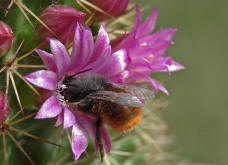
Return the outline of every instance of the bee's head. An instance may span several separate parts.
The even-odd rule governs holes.
[[[75,76],[89,71],[93,69],[91,68],[88,69],[84,70],[80,72],[78,72],[72,75],[68,76],[67,76],[61,81],[60,82],[57,87],[57,91],[61,94],[64,94],[64,91],[71,86],[74,86],[74,88],[78,88],[76,87],[80,85],[76,85],[78,84],[74,82],[77,82],[77,78],[75,78]]]

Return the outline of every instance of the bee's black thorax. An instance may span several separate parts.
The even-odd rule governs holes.
[[[69,76],[70,77],[65,77],[65,78],[59,88],[59,94],[63,97],[65,101],[70,102],[68,103],[78,102],[85,98],[88,95],[93,92],[98,91],[102,91],[107,89],[106,80],[105,82],[104,78],[96,75],[88,75],[86,76],[81,76],[77,78],[73,78]],[[86,102],[84,106],[85,109],[90,108],[94,104],[94,100],[86,100]]]

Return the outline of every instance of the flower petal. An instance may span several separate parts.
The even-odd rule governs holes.
[[[136,33],[138,30],[141,24],[141,16],[139,6],[140,5],[136,4],[136,15],[134,29],[133,27],[132,33]]]
[[[129,76],[129,72],[130,71],[126,70],[124,71],[109,78],[110,81],[113,82],[120,83],[124,83],[124,81],[128,76],[129,78],[128,74]]]
[[[49,118],[53,118],[57,116],[62,111],[62,107],[59,105],[58,100],[57,100],[55,95],[53,95],[47,99],[43,104],[37,114],[35,118],[38,119]]]
[[[126,83],[138,85],[147,84],[153,85],[152,86],[156,93],[160,90],[161,91],[168,95],[169,95],[168,91],[159,83],[155,81],[150,77],[147,75],[143,73],[133,72],[131,72],[126,80]]]
[[[169,95],[169,93],[164,86],[163,86],[159,83],[155,81],[151,78],[149,76],[145,75],[146,79],[148,80],[148,84],[152,85],[152,86],[157,94],[159,90],[166,94],[167,95]],[[147,83],[142,83],[145,84]]]
[[[105,125],[102,125],[99,130],[100,132],[102,142],[106,151],[106,152],[110,152],[111,146],[111,140],[109,135],[105,127],[103,126]]]
[[[182,65],[172,60],[171,64],[169,65],[167,65],[169,72],[179,71],[180,70],[185,69],[186,68]]]
[[[99,30],[97,38],[95,44],[94,52],[90,61],[91,62],[97,61],[99,58],[103,58],[107,55],[106,51],[110,49],[111,51],[110,42],[107,31],[104,25],[102,24]]]
[[[76,121],[74,115],[70,110],[65,107],[64,108],[64,119],[63,128],[66,129],[67,129],[74,125]]]
[[[150,72],[154,71],[152,70],[149,62],[150,61],[148,61],[145,59],[136,59],[138,60],[134,60],[134,62],[130,63],[130,65],[128,67],[129,70],[133,72],[140,72],[145,73],[149,71]]]
[[[146,20],[143,25],[141,29],[140,28],[141,32],[140,36],[143,36],[148,34],[152,32],[155,26],[156,21],[158,16],[158,8],[155,8],[150,15]]]
[[[97,72],[98,73],[105,76],[106,77],[110,77],[121,72],[125,70],[125,69],[129,63],[130,59],[129,58],[126,50],[124,49],[122,49],[118,51],[111,55],[110,56],[107,60],[106,62],[103,59],[103,63],[106,63],[101,69],[99,66],[94,66],[95,68],[99,68],[99,70],[96,70]]]
[[[31,83],[39,87],[50,90],[55,90],[56,88],[57,78],[55,73],[51,71],[44,70],[40,70],[35,72],[29,74],[29,75],[24,76],[25,79]]]
[[[47,39],[49,40],[50,47],[52,52],[53,53],[55,62],[58,69],[58,79],[61,78],[68,69],[70,66],[71,62],[70,57],[64,45],[59,41],[55,39],[51,38]]]
[[[56,37],[65,45],[69,45],[72,42],[77,22],[82,22],[86,14],[82,13],[83,12],[78,11],[71,7],[63,5],[50,5],[49,7],[41,11],[40,17],[39,17],[53,32],[53,33],[52,33],[44,27],[42,26],[38,26],[40,33],[39,38],[44,39],[44,38],[53,36],[53,34],[54,33]]]
[[[141,17],[140,10],[138,5],[136,5],[136,21],[133,32],[135,31],[136,33],[136,38],[142,37],[152,32],[155,26],[155,25],[157,18],[158,14],[158,10],[156,7],[147,19],[142,25],[141,21]]]
[[[74,42],[71,59],[72,60],[71,67],[72,68],[78,68],[78,69],[84,65],[86,65],[90,59],[93,53],[94,47],[94,43],[93,36],[91,30],[87,27],[79,24],[78,23],[75,31]],[[83,29],[80,28],[82,27]]]
[[[158,89],[167,95],[169,95],[169,93],[166,88],[159,83],[157,83],[157,85]]]
[[[45,51],[38,49],[34,50],[37,52],[42,59],[45,64],[45,65],[47,68],[48,69],[54,72],[58,71],[57,70],[57,69],[54,59],[53,55]]]
[[[96,138],[96,122],[97,118],[94,116],[90,116],[84,113],[79,111],[74,111],[77,123],[79,123],[81,127],[83,127],[87,132],[90,137],[91,137],[95,147],[95,152],[96,152],[98,148],[98,144]]]
[[[86,149],[88,145],[88,136],[85,130],[77,124],[76,123],[73,127],[72,132],[72,151],[74,155],[74,159],[77,160],[78,160],[80,156]]]
[[[173,28],[164,28],[166,29],[162,29],[157,32],[158,33],[160,38],[162,38],[162,39],[167,41],[171,41],[172,39],[175,35],[177,31],[177,29]]]

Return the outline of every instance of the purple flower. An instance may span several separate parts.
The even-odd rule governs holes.
[[[5,54],[8,53],[8,52],[10,49],[13,43],[14,35],[11,29],[7,24],[2,21],[0,21],[0,57]]]
[[[169,73],[183,69],[185,67],[172,60],[172,57],[164,57],[166,51],[169,46],[173,43],[172,38],[175,34],[177,30],[172,28],[168,28],[162,29],[152,34],[149,34],[153,31],[158,14],[158,9],[154,9],[154,10],[143,24],[141,21],[140,11],[138,6],[136,6],[136,18],[135,25],[131,33],[125,34],[120,37],[116,39],[111,41],[112,45],[112,52],[123,48],[127,50],[130,60],[129,64],[126,69],[126,71],[121,75],[125,76],[124,83],[137,84],[151,84],[156,92],[160,90],[168,95],[168,91],[159,83],[150,78],[147,74],[154,72],[167,72]]]
[[[105,12],[109,14],[114,17],[117,17],[123,14],[125,11],[130,0],[99,0],[88,0],[92,3],[101,9]],[[109,17],[111,16],[106,15],[103,13],[95,11],[95,16],[98,22],[99,21],[103,21],[111,18]]]
[[[77,23],[77,22],[81,23],[85,16],[85,14],[70,7],[63,5],[51,5],[51,6],[43,10],[40,15],[41,20],[53,31],[60,40],[62,42],[65,44],[68,44],[72,42],[73,40],[74,33]],[[40,26],[41,36],[39,36],[43,39],[45,39],[48,35],[48,37],[52,37],[53,35],[51,32],[42,26]]]
[[[2,124],[8,116],[10,112],[9,103],[8,104],[8,99],[2,91],[0,91],[0,124]]]
[[[51,92],[51,96],[43,103],[35,118],[38,119],[58,117],[57,118],[56,126],[62,124],[65,129],[72,127],[72,150],[74,155],[74,159],[77,160],[87,147],[89,137],[91,137],[95,145],[95,150],[98,146],[96,139],[96,132],[95,123],[97,119],[92,116],[76,110],[73,111],[67,108],[64,104],[56,91],[58,87],[62,82],[65,77],[92,67],[92,69],[84,74],[98,74],[104,77],[109,81],[115,82],[119,82],[119,74],[124,71],[124,70],[128,64],[128,57],[125,50],[121,49],[111,55],[111,47],[107,32],[103,24],[100,29],[95,44],[94,42],[91,30],[88,27],[78,24],[75,31],[74,42],[72,51],[70,55],[62,43],[56,39],[48,38],[52,54],[42,50],[35,50],[40,55],[48,70],[40,70],[25,76],[25,79],[37,86],[48,90]],[[100,129],[101,140],[107,152],[110,151],[111,144],[109,136],[103,124]]]

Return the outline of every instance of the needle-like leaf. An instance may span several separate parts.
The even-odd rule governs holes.
[[[20,108],[20,110],[22,113],[23,115],[24,113],[23,108],[21,102],[18,92],[15,82],[14,78],[11,72],[9,75],[13,86],[16,97]]]
[[[22,152],[26,157],[32,165],[36,165],[35,164],[31,158],[19,143],[13,136],[10,132],[6,130],[6,131],[8,135],[11,139],[17,146]]]
[[[27,81],[22,77],[20,73],[15,70],[14,69],[14,73],[28,85],[38,96],[40,96],[39,92]]]
[[[62,146],[49,141],[43,138],[39,137],[35,135],[33,135],[29,133],[23,131],[12,127],[9,127],[9,129],[16,132],[30,137],[40,141],[54,145],[59,147],[63,147]]]
[[[21,119],[16,120],[8,123],[10,126],[11,124],[11,126],[21,122],[32,117],[36,114],[36,113],[37,112],[33,113],[21,118]]]

